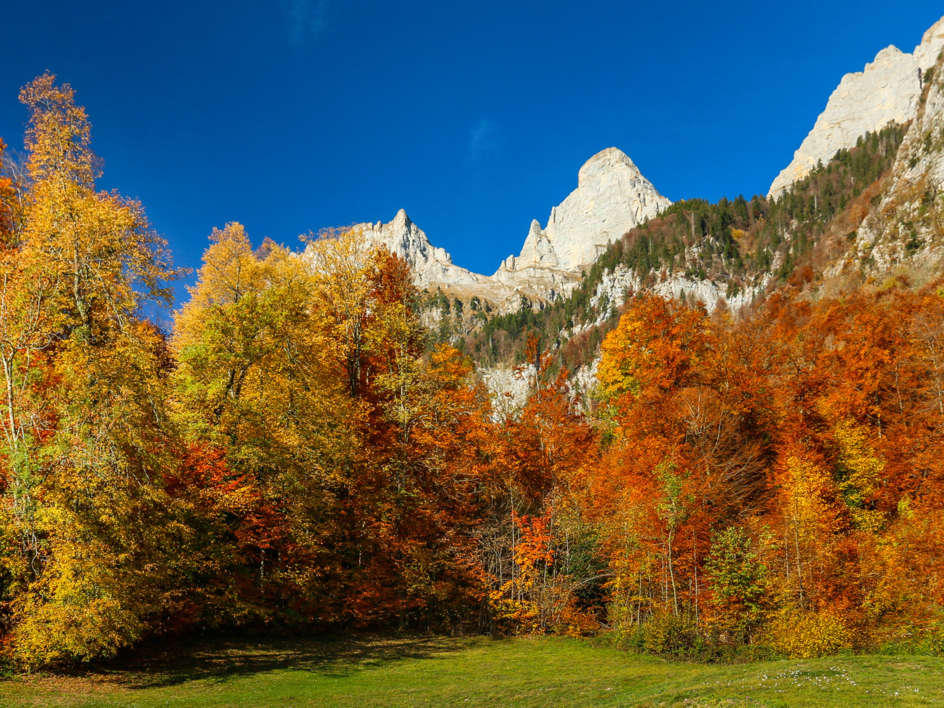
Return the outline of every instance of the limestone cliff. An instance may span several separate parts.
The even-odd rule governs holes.
[[[846,74],[830,97],[825,109],[818,117],[813,128],[797,150],[792,161],[774,180],[769,191],[769,197],[778,197],[793,184],[804,177],[819,163],[827,163],[838,150],[854,146],[858,138],[869,132],[876,132],[891,122],[906,123],[916,116],[925,78],[929,69],[933,67],[944,44],[944,17],[927,31],[913,53],[905,53],[893,46],[881,50],[872,62],[866,65],[863,71]]]

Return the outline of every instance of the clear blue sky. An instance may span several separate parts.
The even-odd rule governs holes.
[[[92,117],[94,149],[105,159],[104,186],[141,199],[181,265],[196,266],[211,228],[233,219],[243,222],[258,243],[265,236],[294,245],[299,233],[326,226],[390,219],[401,206],[460,265],[491,274],[503,256],[519,250],[532,218],[540,219],[575,186],[577,169],[589,155],[612,144],[626,151],[661,192],[672,199],[763,193],[804,137],[843,73],[860,69],[889,43],[909,52],[944,10],[939,1],[778,2],[514,2],[403,2],[367,0],[279,0],[251,2],[53,2],[5,4],[0,17],[4,32],[0,65],[0,136],[20,147],[25,114],[16,97],[19,86],[47,68],[72,84]]]

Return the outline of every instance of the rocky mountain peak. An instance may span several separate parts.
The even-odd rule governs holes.
[[[879,51],[872,62],[866,65],[865,70],[867,71],[877,65],[886,64],[898,60],[904,53],[894,45],[889,45],[889,46]]]
[[[433,246],[424,231],[412,222],[404,209],[400,209],[390,222],[360,223],[349,227],[365,244],[385,246],[388,250],[400,256],[411,266],[417,286],[423,288],[442,283],[461,285],[472,285],[480,283],[483,277],[453,264],[450,254],[443,248]]]
[[[609,147],[597,153],[587,160],[578,172],[578,188],[587,186],[592,182],[604,178],[607,174],[616,169],[625,169],[638,174],[639,170],[630,158],[620,149],[613,147]]]
[[[494,277],[505,282],[514,282],[523,278],[533,278],[536,270],[553,271],[576,275],[582,267],[592,263],[607,245],[637,225],[655,216],[670,204],[641,173],[633,161],[619,148],[611,147],[598,152],[585,162],[578,172],[578,186],[558,205],[552,208],[546,226],[542,229],[538,221],[533,220],[519,256],[506,258]]]
[[[412,224],[412,222],[404,209],[400,208],[395,215],[393,219],[390,223],[393,228],[400,229],[408,229]]]
[[[617,148],[611,147],[598,152],[585,162],[578,172],[578,187],[560,204],[552,208],[545,228],[536,220],[532,220],[519,256],[508,256],[493,276],[480,275],[454,264],[450,255],[445,249],[431,245],[427,236],[409,217],[404,209],[399,210],[390,222],[361,223],[351,227],[364,243],[382,245],[403,258],[412,268],[416,285],[424,289],[437,289],[462,297],[475,296],[495,304],[501,309],[516,308],[520,303],[520,297],[551,299],[565,292],[579,280],[582,267],[592,263],[608,244],[641,223],[656,215],[671,203],[659,194],[627,155]]]

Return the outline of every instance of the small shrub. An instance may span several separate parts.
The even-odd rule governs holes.
[[[611,630],[609,634],[610,639],[618,648],[640,651],[644,650],[641,627],[636,621],[638,609],[636,599],[628,596],[621,592],[614,592],[611,601],[607,607],[607,617]]]
[[[770,625],[770,642],[773,648],[791,657],[800,658],[812,658],[835,653],[843,649],[851,648],[853,641],[852,631],[838,612],[829,609],[814,611],[790,609],[783,611]]]
[[[928,653],[937,656],[944,656],[944,620],[936,623],[925,638],[923,644],[926,648]]]
[[[655,615],[641,627],[641,634],[642,646],[646,651],[663,656],[678,657],[691,657],[702,653],[705,649],[705,644],[693,617],[686,614],[676,616],[670,613],[662,613]]]

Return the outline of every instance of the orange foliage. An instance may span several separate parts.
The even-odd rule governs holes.
[[[614,572],[613,599],[623,615],[638,623],[661,613],[701,617],[713,596],[703,568],[712,535],[732,526],[750,529],[758,561],[772,572],[768,605],[804,612],[838,612],[856,642],[893,634],[910,621],[927,623],[944,607],[938,598],[944,570],[940,529],[930,521],[938,516],[942,501],[944,398],[942,359],[944,296],[930,288],[924,291],[857,292],[840,300],[802,301],[783,293],[774,295],[758,313],[735,321],[650,297],[631,301],[617,328],[604,340],[600,376],[603,418],[610,437],[599,465],[589,470],[587,513],[605,528],[604,546]],[[908,579],[924,577],[925,593]]]

